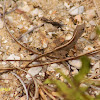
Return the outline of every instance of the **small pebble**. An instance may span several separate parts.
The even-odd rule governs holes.
[[[91,32],[90,37],[91,40],[94,40],[96,37],[96,32]]]
[[[64,2],[64,6],[67,8],[70,8],[70,5],[66,2]]]
[[[31,15],[34,16],[44,17],[43,16],[43,11],[38,9],[37,7],[36,10],[35,8],[32,12],[31,10]]]
[[[30,11],[30,7],[26,4],[28,3],[24,1],[19,1],[17,2],[18,6],[18,9],[25,12],[29,12]]]
[[[96,71],[95,70],[95,69],[99,69],[100,67],[100,61],[99,61],[93,66],[92,70]]]
[[[87,10],[85,13],[85,18],[88,20],[90,20],[96,16],[95,9],[90,9],[92,10]]]
[[[28,73],[26,76],[26,78],[29,80],[31,80],[31,76],[29,74],[31,74],[33,76],[38,75],[36,74],[40,74],[39,73],[42,69],[42,67],[32,67],[34,68],[30,68],[28,71],[29,75]]]
[[[11,55],[6,59],[9,60],[20,60],[20,57],[13,54],[9,54]],[[14,62],[10,61],[10,63],[14,64]]]
[[[2,29],[4,24],[4,23],[0,18],[0,29]]]
[[[82,62],[79,60],[72,60],[68,62],[70,63],[69,64],[75,67],[75,68],[80,69],[82,65]]]
[[[6,65],[6,62],[2,62],[3,65]]]
[[[89,45],[88,45],[84,48],[83,52],[85,52],[89,51],[94,50],[93,46]]]
[[[88,22],[92,25],[95,26],[96,26],[96,25],[95,21],[92,20]]]
[[[82,14],[84,11],[84,6],[79,6],[81,7],[72,7],[69,11],[70,16],[71,15],[75,15]]]
[[[51,64],[47,69],[49,71],[55,71],[55,69],[60,68],[58,64],[54,63],[55,64]]]
[[[13,23],[14,21],[12,16],[7,16],[7,20],[8,19],[10,23]]]
[[[65,38],[65,40],[70,40],[72,38],[72,34],[67,34]]]
[[[76,69],[75,68],[72,72],[72,76],[73,74],[74,76],[78,74],[78,70]]]
[[[1,43],[7,43],[9,41],[5,40]]]

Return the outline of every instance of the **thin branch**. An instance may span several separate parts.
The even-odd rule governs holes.
[[[39,91],[40,95],[41,96],[43,100],[48,100],[46,96],[46,95],[40,87]]]
[[[93,2],[95,6],[97,13],[100,19],[100,0],[93,0]]]
[[[92,55],[97,53],[100,52],[100,48],[97,48],[97,49],[90,51],[86,53],[81,54],[75,57],[68,57],[64,59],[57,60],[52,62],[44,63],[36,65],[28,66],[24,68],[27,68],[34,67],[47,65],[55,63],[59,63],[59,62],[71,60],[76,59],[82,56],[87,55]]]
[[[56,98],[50,94],[46,89],[45,91],[45,88],[41,86],[41,88],[52,100],[56,100]]]
[[[28,74],[29,74],[33,81],[35,85],[35,89],[34,100],[36,100],[36,99],[38,95],[37,96],[38,91],[38,87],[36,81],[35,82],[36,79],[29,73],[25,70],[19,67],[12,66],[15,68],[23,71]]]
[[[18,61],[29,62],[33,60],[31,60],[0,60],[0,62],[5,61]]]
[[[34,65],[26,67],[20,67],[23,68],[28,68],[41,66],[42,67],[45,65],[53,64],[54,63],[58,63],[64,61],[73,60],[85,55],[89,56],[90,55],[96,54],[96,53],[100,52],[100,48],[97,48],[97,49],[90,51],[86,53],[81,54],[75,57],[66,57],[68,58],[58,60],[51,62],[39,64]],[[3,68],[1,69],[0,70],[12,70],[17,68]]]
[[[90,77],[88,78],[91,79],[92,79],[100,75],[100,73],[97,74]]]
[[[39,28],[45,24],[41,24],[41,25],[33,27],[29,30],[20,36],[18,39],[19,40],[27,34],[28,34],[38,28]]]
[[[11,33],[6,24],[5,23],[5,27],[10,35],[18,44],[31,52],[36,53],[34,54],[39,54],[40,56],[40,53],[39,53],[35,51],[34,51],[28,47],[24,46],[22,42],[21,44]]]
[[[39,92],[38,94],[39,91],[37,82],[34,78],[35,89],[35,93],[33,99],[34,100],[36,100],[39,96]]]
[[[13,72],[10,73],[17,77],[23,86],[26,93],[27,100],[29,100],[28,91],[24,83],[20,77],[16,74]]]

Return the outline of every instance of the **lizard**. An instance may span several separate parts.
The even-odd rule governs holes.
[[[25,67],[29,67],[27,66],[32,63],[34,61],[42,57],[50,54],[61,49],[62,48],[66,49],[67,51],[68,52],[76,43],[79,38],[80,38],[84,31],[85,27],[85,23],[84,23],[80,25],[77,25],[76,29],[74,30],[74,34],[70,41],[62,45],[57,47],[49,52],[42,54],[37,57],[26,65]]]

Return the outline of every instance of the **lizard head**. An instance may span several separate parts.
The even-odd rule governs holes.
[[[84,23],[80,25],[79,25],[76,27],[77,33],[82,34],[84,32],[85,28],[85,23]]]

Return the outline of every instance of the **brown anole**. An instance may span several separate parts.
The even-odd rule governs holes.
[[[79,38],[80,38],[84,31],[85,26],[85,22],[84,24],[78,25],[77,26],[75,30],[74,29],[74,34],[71,40],[68,42],[62,45],[57,47],[49,52],[45,53],[40,55],[29,63],[27,63],[29,64],[25,66],[28,67],[28,65],[32,63],[34,61],[42,57],[57,51],[64,48],[64,49],[68,49],[65,51],[68,52],[76,43]]]

